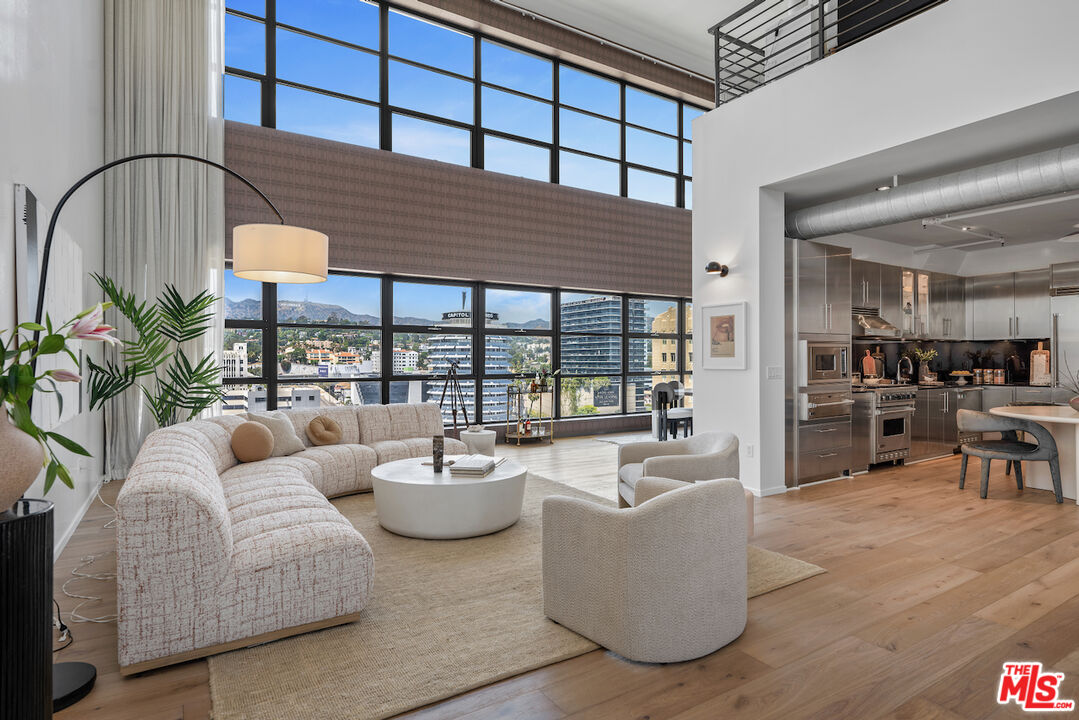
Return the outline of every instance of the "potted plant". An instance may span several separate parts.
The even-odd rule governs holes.
[[[77,339],[115,343],[116,339],[109,334],[114,329],[103,322],[104,305],[99,304],[86,310],[59,328],[54,328],[50,317],[46,314],[45,325],[27,322],[10,331],[0,332],[4,352],[0,382],[0,456],[4,463],[4,472],[0,474],[0,512],[6,511],[29,488],[43,467],[46,471],[44,489],[47,494],[57,478],[70,488],[75,488],[70,472],[56,454],[53,443],[77,455],[90,456],[89,452],[76,442],[58,433],[38,427],[30,412],[31,398],[37,393],[55,394],[61,416],[63,411],[63,399],[56,382],[81,382],[78,359],[69,346],[70,341]],[[55,368],[35,373],[37,358],[65,353],[73,362],[75,370]],[[19,331],[38,333],[43,336],[38,340],[26,336]]]
[[[219,299],[207,290],[186,301],[173,286],[167,285],[154,304],[138,303],[133,293],[123,291],[109,278],[95,274],[94,278],[119,312],[132,324],[136,333],[135,340],[123,340],[122,363],[107,362],[102,367],[89,359],[90,406],[93,410],[137,384],[146,405],[160,428],[192,419],[224,396],[219,378],[220,369],[212,352],[194,360],[188,357],[183,345],[204,336],[213,323],[212,306]]]
[[[552,372],[549,365],[545,364],[540,367],[536,375],[535,382],[536,390],[543,392],[548,391],[550,384],[553,380],[561,371],[561,369]]]
[[[939,355],[938,351],[934,349],[915,348],[910,351],[910,356],[918,362],[918,377],[920,382],[932,379],[933,374],[929,369],[929,363]]]

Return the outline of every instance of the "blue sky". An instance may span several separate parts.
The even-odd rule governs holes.
[[[473,86],[475,77],[473,37],[402,12],[389,11],[389,51],[393,55],[461,75],[454,77],[391,60],[389,101],[396,106],[464,123],[474,123]],[[483,127],[549,143],[553,140],[553,96],[553,65],[550,60],[484,40],[481,44],[482,81],[537,96],[537,101],[488,87],[482,89]],[[279,78],[378,102],[378,57],[373,53],[325,42],[280,28],[277,32],[277,71]],[[380,115],[374,106],[278,85],[276,116],[279,129],[378,148]],[[375,50],[378,40],[378,7],[360,0],[277,0],[278,21]],[[392,150],[461,165],[471,165],[470,131],[447,125],[396,114],[391,121]],[[617,119],[620,111],[619,85],[614,81],[561,65],[558,70],[561,102]],[[483,141],[486,169],[543,181],[550,181],[550,150],[489,136]],[[619,125],[560,108],[561,145],[617,159],[620,146]],[[265,71],[265,32],[260,22],[226,15],[226,65],[259,73]],[[620,191],[617,165],[560,150],[560,181],[566,185],[615,194]],[[627,119],[646,128],[677,133],[677,102],[645,91],[628,87],[625,98]],[[644,130],[627,130],[627,160],[672,172],[678,169],[679,142]],[[260,88],[258,82],[231,76],[225,82],[226,118],[256,124],[260,121]],[[658,175],[636,173],[629,179],[629,197],[670,204],[675,202],[674,182]],[[227,0],[227,7],[263,16],[263,0]],[[684,133],[697,112],[688,107],[684,114]]]

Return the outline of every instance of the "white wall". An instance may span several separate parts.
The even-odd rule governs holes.
[[[795,177],[1074,92],[1079,86],[1079,44],[1074,42],[1074,28],[1079,26],[1079,4],[1071,0],[1044,0],[1019,6],[1006,0],[953,0],[709,113],[694,123],[694,307],[741,299],[750,301],[747,371],[702,370],[700,345],[695,354],[695,424],[698,431],[720,429],[738,433],[742,442],[742,479],[747,487],[764,494],[783,491],[783,380],[762,380],[766,366],[783,366],[782,202],[760,190]],[[701,268],[713,258],[731,266],[728,278],[705,276]],[[1017,26],[1037,31],[1016,32]]]
[[[102,0],[0,0],[0,143],[0,329],[13,327],[15,315],[13,184],[26,184],[50,213],[65,190],[82,175],[103,163],[104,128],[103,11]],[[103,423],[100,412],[81,414],[54,429],[78,441],[96,456],[89,460],[65,454],[76,483],[74,492],[58,482],[46,498],[55,503],[55,537],[58,552],[92,501],[102,477]],[[82,188],[64,208],[59,229],[75,240],[81,249],[85,272],[103,271],[103,190],[99,181]],[[91,282],[85,284],[85,306],[100,299],[100,293],[91,292]],[[27,495],[41,497],[40,478]],[[43,233],[47,218],[40,218]]]

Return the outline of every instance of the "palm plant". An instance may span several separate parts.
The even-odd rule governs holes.
[[[207,290],[186,301],[173,285],[167,285],[155,303],[138,303],[133,293],[125,292],[108,277],[94,274],[94,278],[114,306],[133,325],[137,337],[133,340],[123,340],[122,363],[106,361],[104,367],[89,360],[90,404],[92,410],[137,385],[149,410],[160,428],[193,418],[223,397],[223,391],[219,379],[219,368],[212,353],[193,361],[183,349],[183,344],[201,337],[209,330],[213,321],[212,307],[219,299]]]

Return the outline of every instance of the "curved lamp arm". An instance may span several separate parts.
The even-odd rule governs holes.
[[[71,195],[92,178],[116,166],[138,160],[153,158],[171,158],[191,160],[214,167],[238,179],[257,194],[272,210],[280,223],[284,224],[284,218],[280,212],[264,193],[248,180],[236,172],[221,164],[198,156],[180,153],[143,153],[122,158],[112,161],[83,176],[66,191],[51,214],[43,250],[34,321],[40,325],[43,317],[43,309],[50,255],[56,223],[60,212]],[[38,340],[40,333],[34,332],[34,341]]]

